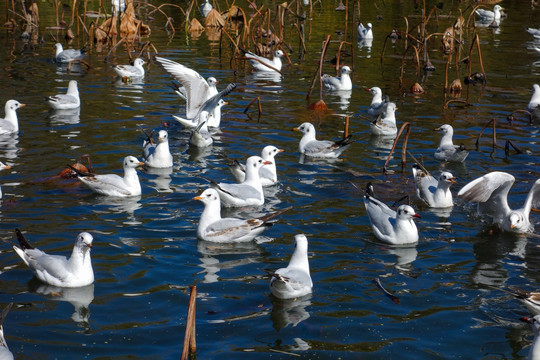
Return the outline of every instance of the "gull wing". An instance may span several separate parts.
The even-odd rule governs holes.
[[[194,118],[198,114],[201,107],[207,98],[210,87],[206,80],[197,72],[183,65],[168,59],[160,57],[155,57],[155,60],[161,65],[163,69],[176,79],[184,87],[186,100],[186,117],[190,119]]]
[[[507,213],[511,211],[508,205],[507,199],[508,193],[515,180],[514,176],[504,172],[492,172],[472,181],[466,185],[459,191],[457,196],[468,202],[475,202],[479,203],[479,211],[480,213],[492,216],[501,212],[501,210]]]
[[[364,199],[364,202],[368,216],[373,228],[381,234],[385,236],[388,236],[394,233],[393,223],[396,216],[396,212],[388,207],[387,205],[377,199],[373,198],[372,196],[366,195]]]
[[[236,239],[249,234],[252,228],[246,220],[230,218],[224,218],[213,223],[207,227],[205,233],[205,237],[207,237],[207,240],[218,242],[223,241],[228,241]],[[260,221],[261,225],[264,222]]]
[[[96,191],[103,193],[109,193],[113,190],[130,197],[131,193],[125,189],[125,184],[122,177],[115,174],[108,174],[106,175],[97,175],[93,176],[79,177],[80,180],[85,183]]]

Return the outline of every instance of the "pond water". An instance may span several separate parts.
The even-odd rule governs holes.
[[[221,127],[211,148],[199,151],[188,146],[189,133],[170,116],[184,112],[183,102],[169,88],[171,77],[150,61],[144,81],[126,84],[115,78],[104,52],[89,54],[90,70],[71,74],[53,64],[53,39],[54,11],[48,2],[39,2],[41,16],[40,42],[30,46],[20,38],[21,29],[0,32],[0,103],[12,98],[28,105],[18,111],[20,127],[19,135],[1,139],[0,160],[13,166],[0,174],[4,197],[0,212],[0,237],[7,242],[15,240],[14,229],[20,227],[34,246],[51,253],[69,255],[78,232],[87,231],[94,235],[92,255],[96,283],[81,289],[52,288],[37,281],[7,243],[1,246],[0,307],[15,302],[4,324],[7,343],[17,359],[179,359],[182,349],[190,285],[197,283],[197,356],[202,359],[286,359],[296,355],[304,359],[454,359],[525,359],[533,337],[531,328],[517,319],[530,314],[518,300],[494,288],[510,286],[538,291],[540,252],[538,236],[488,235],[489,222],[474,215],[473,206],[457,201],[449,215],[430,210],[415,197],[410,158],[403,173],[398,153],[391,159],[387,176],[381,172],[391,143],[370,136],[367,111],[371,98],[365,87],[379,86],[397,105],[398,126],[408,120],[412,125],[408,148],[431,171],[450,170],[457,178],[454,194],[467,182],[492,170],[511,172],[517,180],[510,193],[510,206],[519,207],[538,176],[539,128],[523,119],[508,124],[505,117],[516,109],[524,109],[530,98],[532,84],[540,82],[540,46],[523,29],[528,26],[540,28],[540,12],[526,1],[502,2],[508,16],[498,29],[478,28],[487,84],[464,89],[472,106],[452,106],[443,110],[445,58],[440,51],[440,37],[434,37],[429,56],[437,71],[416,76],[414,62],[408,58],[402,87],[398,86],[404,39],[386,45],[384,63],[380,58],[386,34],[395,28],[405,31],[404,15],[411,25],[419,22],[420,9],[411,1],[362,3],[361,21],[373,23],[375,39],[371,48],[358,47],[343,61],[353,68],[353,90],[349,100],[325,91],[323,97],[331,112],[321,116],[306,107],[318,98],[318,89],[307,103],[306,96],[327,33],[336,41],[344,27],[344,13],[335,11],[338,2],[326,1],[315,5],[312,19],[305,20],[307,55],[301,59],[296,28],[285,27],[292,65],[285,65],[283,80],[259,78],[251,73],[248,63],[238,62],[232,70],[230,42],[209,40],[209,33],[194,39],[182,30],[180,12],[165,7],[180,27],[172,37],[164,29],[164,16],[154,12],[150,40],[162,56],[219,79],[219,90],[234,80],[239,87],[227,97]],[[205,178],[233,182],[226,161],[258,153],[268,143],[286,150],[276,158],[280,184],[267,189],[265,206],[223,211],[226,215],[253,216],[292,206],[275,224],[254,242],[238,245],[218,245],[197,240],[196,229],[203,204],[191,199],[209,186]],[[77,181],[56,181],[50,179],[83,154],[90,154],[96,173],[121,173],[121,160],[128,155],[140,156],[145,131],[164,129],[166,123],[175,165],[170,172],[140,170],[142,197],[118,199],[95,195]],[[374,237],[363,205],[363,187],[371,180],[380,199],[390,203],[407,194],[422,217],[417,222],[421,237],[417,246],[402,248],[385,245]],[[286,266],[293,250],[294,234],[306,233],[314,288],[312,296],[294,301],[279,301],[270,296],[265,270]],[[356,142],[336,161],[300,161],[298,150],[299,134],[290,130],[305,121],[315,122],[321,138],[341,138],[346,114]],[[453,124],[456,139],[472,151],[464,164],[439,164],[432,157],[440,136],[431,130],[445,123]],[[80,112],[60,114],[49,111],[43,97],[65,91],[70,79],[77,79],[82,99]],[[470,2],[445,2],[439,20],[430,22],[429,32],[439,32],[450,26],[461,9],[470,14]],[[502,147],[492,150],[490,129],[475,150],[476,136],[489,119],[496,119],[499,146],[509,139],[524,152],[506,155]],[[245,115],[243,109],[255,96],[260,96],[263,113],[259,120],[255,106]],[[401,302],[393,303],[372,281],[377,278]],[[121,45],[109,60],[115,63],[129,62]],[[426,93],[413,97],[408,90],[415,81],[420,82]],[[463,58],[469,50],[473,28],[466,33]],[[339,43],[332,42],[326,59],[333,58]],[[531,214],[531,221],[538,229],[539,215]],[[334,72],[330,63],[324,63],[323,72]],[[82,47],[85,40],[75,40],[72,47]],[[480,71],[474,51],[473,71]],[[463,64],[458,75],[463,79],[467,71]]]

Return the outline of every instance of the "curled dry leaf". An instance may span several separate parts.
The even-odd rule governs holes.
[[[451,84],[449,88],[449,91],[451,95],[456,96],[456,97],[460,95],[462,91],[462,85],[460,79],[455,79]]]
[[[416,82],[411,87],[410,91],[414,94],[421,94],[425,91],[424,90],[420,84]]]
[[[123,37],[133,37],[137,35],[143,36],[150,34],[150,26],[143,24],[141,20],[136,19],[134,7],[133,0],[126,0],[126,9],[120,23],[120,35]]]
[[[100,26],[95,29],[94,36],[95,42],[100,43],[106,43],[109,37],[111,38],[117,35],[117,16],[112,16],[101,24]]]
[[[204,30],[204,28],[200,22],[195,18],[194,17],[191,21],[189,29],[190,32],[199,32]]]
[[[216,9],[212,9],[205,19],[205,27],[223,27],[225,24],[225,20],[221,15]]]

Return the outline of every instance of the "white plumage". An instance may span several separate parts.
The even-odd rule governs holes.
[[[299,234],[295,236],[295,249],[286,268],[281,268],[272,273],[272,277],[270,281],[270,290],[273,295],[281,299],[291,299],[300,297],[312,293],[313,283],[310,274],[309,262],[307,253],[308,249],[308,241],[305,235]]]
[[[459,191],[457,196],[465,201],[478,203],[478,213],[482,215],[486,215],[493,218],[493,223],[497,224],[505,231],[520,233],[530,232],[532,229],[529,219],[530,212],[532,207],[540,198],[540,179],[535,181],[528,194],[522,208],[513,210],[509,207],[507,198],[509,191],[515,180],[514,176],[504,172],[491,172],[470,182]]]
[[[366,27],[361,23],[360,23],[357,28],[358,37],[358,41],[371,40],[373,40],[372,24],[371,23],[367,23]]]
[[[325,87],[329,90],[336,91],[345,91],[352,90],[352,82],[350,78],[351,69],[347,66],[343,66],[340,71],[341,77],[335,77],[325,74],[322,75],[322,82]]]
[[[316,140],[316,132],[314,127],[310,122],[306,122],[297,127],[292,130],[304,133],[299,143],[299,149],[300,153],[310,157],[321,158],[336,158],[350,146],[351,142],[351,136],[341,140],[336,141],[322,140]]]
[[[125,197],[136,196],[141,195],[141,187],[136,169],[137,166],[142,166],[145,164],[132,156],[125,157],[123,162],[124,176],[122,177],[115,174],[98,175],[78,176],[79,180],[89,187],[93,191],[99,194],[110,196]]]
[[[57,63],[67,63],[72,61],[81,59],[85,57],[84,52],[84,50],[68,49],[64,50],[62,44],[60,43],[56,43],[55,46],[55,52],[56,50],[55,58]]]
[[[467,157],[469,153],[467,150],[462,147],[453,144],[453,129],[451,125],[446,124],[434,130],[443,134],[438,147],[434,154],[434,158],[439,161],[450,162],[463,162]]]
[[[227,207],[256,206],[264,205],[264,195],[259,173],[259,168],[270,163],[257,156],[250,156],[246,162],[246,176],[244,182],[239,184],[223,183],[215,184],[220,196],[223,206]]]
[[[145,64],[144,60],[140,58],[135,58],[133,65],[117,65],[113,66],[113,70],[117,73],[117,75],[123,78],[142,78],[145,74],[145,70],[143,66]]]
[[[370,127],[371,131],[374,135],[383,136],[393,136],[397,134],[397,129],[395,115],[395,111],[397,110],[396,103],[390,102],[386,103],[382,106],[382,111],[378,118],[374,120],[370,123]]]
[[[169,168],[173,166],[173,158],[170,152],[169,146],[168,135],[167,131],[161,129],[158,134],[157,144],[152,143],[151,139],[148,139],[143,142],[143,160],[146,166],[156,168]]]
[[[416,192],[417,196],[429,206],[435,208],[445,208],[453,206],[453,198],[450,190],[450,186],[455,183],[455,178],[450,172],[442,172],[437,179],[423,170],[416,164],[412,168],[414,180],[415,180]]]
[[[200,218],[197,232],[197,236],[201,239],[208,241],[221,243],[232,242],[245,242],[253,239],[272,225],[267,221],[276,216],[283,211],[270,214],[260,218],[243,219],[235,218],[221,218],[221,205],[219,193],[214,189],[207,189],[198,196],[192,199],[202,201],[205,206]]]
[[[280,153],[285,151],[283,149],[279,149],[274,146],[270,145],[263,148],[261,152],[261,156],[263,160],[270,162],[271,163],[264,166],[259,169],[259,174],[261,181],[263,187],[271,186],[276,184],[278,180],[277,176],[277,172],[275,160],[275,156]],[[245,180],[246,170],[246,166],[236,161],[231,167],[230,165],[230,169],[237,182],[240,183]]]
[[[59,94],[47,97],[47,101],[52,109],[59,110],[75,109],[80,107],[80,100],[79,93],[76,80],[70,80],[66,94]]]
[[[371,87],[373,88],[366,89],[364,90],[369,91],[372,95],[372,100],[368,110],[368,114],[372,116],[377,116],[381,114],[384,109],[384,104],[387,102],[383,101],[382,94],[382,90],[378,87]]]
[[[265,71],[276,72],[276,70],[281,71],[282,65],[282,61],[281,59],[284,55],[283,51],[279,50],[276,50],[272,59],[271,60],[240,48],[244,55],[249,61],[255,71]]]
[[[17,115],[16,110],[27,105],[22,104],[15,100],[8,100],[5,105],[5,118],[0,118],[0,134],[7,134],[19,131],[18,119]]]
[[[20,231],[16,228],[17,237],[19,241],[19,246],[12,246],[19,256],[34,273],[38,279],[50,285],[62,287],[80,287],[88,285],[94,282],[94,274],[91,261],[90,250],[92,247],[93,238],[91,234],[83,232],[78,235],[71,256],[68,260],[64,256],[54,255],[49,255],[42,251],[31,246],[26,240]]]
[[[373,197],[373,189],[370,182],[367,186],[364,202],[367,213],[375,236],[380,240],[389,244],[398,245],[412,244],[418,242],[419,237],[417,228],[412,218],[421,217],[416,213],[413,208],[408,205],[399,205],[397,212],[388,207],[387,205]]]

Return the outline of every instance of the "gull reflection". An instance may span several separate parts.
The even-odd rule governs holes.
[[[222,269],[229,269],[251,263],[258,262],[258,258],[263,250],[256,242],[230,243],[216,243],[202,240],[198,240],[197,247],[202,256],[199,259],[201,262],[200,266],[204,269],[199,273],[204,273],[203,283],[210,283],[217,282],[219,279],[218,272]],[[221,261],[216,257],[225,255],[230,255],[231,260]],[[243,255],[246,254],[253,254],[250,256],[239,258],[233,256],[235,255]]]
[[[372,149],[372,156],[374,159],[385,160],[388,156],[392,147],[395,137],[396,136],[378,136],[372,134],[369,140],[369,144]]]
[[[120,79],[118,76],[114,82],[114,85],[117,90],[116,94],[121,97],[125,98],[132,99],[136,102],[139,103],[143,101],[142,97],[144,88],[144,77],[138,78],[134,78],[129,81],[124,82],[121,77]]]
[[[80,107],[74,109],[63,109],[55,110],[51,109],[49,112],[49,118],[52,125],[63,125],[78,124],[80,121]]]
[[[173,167],[167,168],[154,168],[150,167],[145,170],[149,174],[157,175],[157,177],[149,180],[155,184],[154,189],[161,193],[164,192],[168,193],[173,192],[172,188],[169,186],[172,181],[171,175],[173,171]]]
[[[68,302],[72,304],[75,310],[71,317],[72,320],[77,323],[88,323],[90,315],[89,306],[94,298],[94,284],[82,287],[72,288],[58,287],[42,283],[34,277],[29,284],[30,291],[44,296],[51,300]]]
[[[358,41],[358,48],[361,49],[364,47],[366,48],[366,52],[370,53],[371,51],[373,40],[374,39],[364,39],[360,41]],[[371,55],[366,56],[369,58],[370,56]]]
[[[288,299],[284,300],[271,296],[271,300],[273,305],[272,311],[270,317],[272,321],[274,329],[278,330],[278,331],[290,325],[294,327],[304,320],[308,319],[310,315],[306,308],[311,305],[311,300],[312,294],[309,294],[296,299]]]
[[[16,159],[18,151],[19,150],[17,146],[19,142],[19,137],[17,133],[10,134],[4,134],[0,135],[0,152],[3,153],[3,157],[9,159]]]
[[[282,75],[274,71],[257,71],[251,73],[246,79],[246,84],[253,84],[261,86],[265,86],[265,82],[269,82],[280,83],[282,80]],[[269,86],[272,87],[279,88],[281,91],[282,87],[280,86]]]
[[[124,224],[129,225],[138,225],[142,223],[135,218],[135,211],[141,208],[143,206],[139,201],[141,200],[141,196],[127,197],[123,198],[121,197],[99,196],[92,194],[91,197],[95,198],[94,205],[100,205],[107,206],[112,213],[125,213],[127,216],[125,220],[124,219]],[[100,208],[98,206],[94,208]]]
[[[396,269],[401,270],[409,270],[410,266],[406,267],[404,266],[411,264],[416,260],[418,253],[416,247],[406,246],[402,247],[398,246],[387,247],[386,251],[390,254],[394,255],[396,257],[396,261],[394,265]]]

